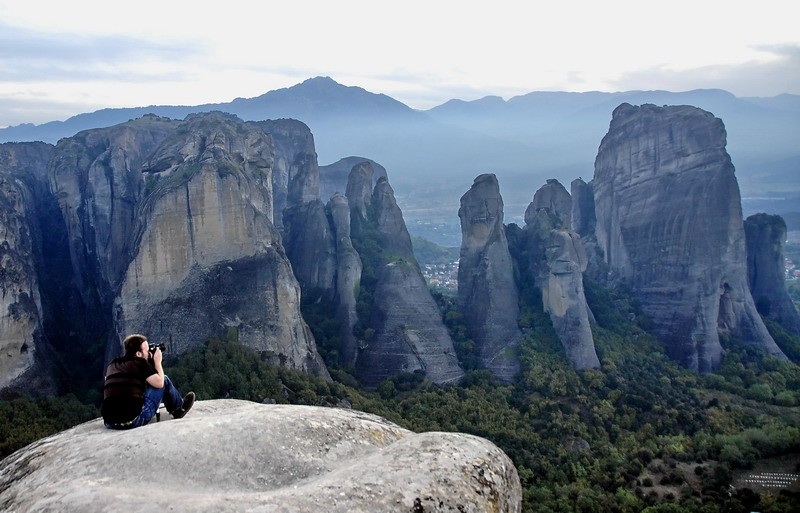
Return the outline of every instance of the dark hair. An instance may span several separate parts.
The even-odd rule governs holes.
[[[132,357],[136,355],[136,352],[140,351],[142,343],[148,339],[144,335],[138,334],[132,334],[127,336],[123,341],[125,356]]]

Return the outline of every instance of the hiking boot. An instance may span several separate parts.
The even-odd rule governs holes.
[[[192,407],[195,400],[195,392],[189,392],[183,399],[183,403],[182,407],[172,412],[173,418],[178,419],[182,418]]]

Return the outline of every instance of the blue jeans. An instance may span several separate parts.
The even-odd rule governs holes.
[[[160,403],[163,401],[167,411],[171,413],[183,406],[183,399],[179,392],[168,377],[164,375],[164,384],[162,388],[155,388],[147,385],[144,395],[144,401],[141,413],[131,423],[124,426],[105,424],[106,427],[112,429],[130,429],[142,426],[148,423],[155,415],[158,410]]]

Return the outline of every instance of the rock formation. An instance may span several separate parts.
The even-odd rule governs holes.
[[[747,251],[748,283],[758,311],[763,316],[773,319],[790,331],[800,334],[800,316],[787,292],[785,278],[785,258],[786,224],[780,216],[760,213],[748,217],[744,223]]]
[[[583,287],[583,274],[587,266],[587,258],[580,236],[569,229],[572,207],[570,195],[558,181],[552,179],[535,193],[533,200],[525,212],[525,232],[529,257],[529,269],[537,286],[541,291],[544,309],[549,315],[556,333],[565,349],[567,357],[574,368],[583,369],[601,367],[595,349],[590,325],[591,313],[586,302]]]
[[[38,180],[44,183],[44,171],[52,153],[52,146],[41,143],[0,144],[0,229],[2,236],[0,253],[0,389],[13,387],[26,392],[38,389],[52,389],[52,380],[47,379],[49,373],[48,342],[45,336],[42,323],[43,312],[38,271],[35,263],[41,259],[41,234],[37,233],[38,226],[36,198],[32,186],[25,183],[25,174],[30,181]]]
[[[268,405],[232,400],[199,401],[185,419],[156,422],[130,432],[106,430],[98,419],[33,443],[0,462],[0,510],[9,511],[97,513],[112,510],[135,512],[170,510],[189,512],[271,511],[352,513],[429,511],[443,513],[448,511],[518,513],[521,507],[521,483],[513,463],[496,445],[480,437],[455,433],[414,433],[373,415],[350,410],[304,406]],[[162,490],[143,499],[136,489]]]
[[[379,178],[388,176],[385,168],[378,163],[370,159],[356,156],[350,156],[331,164],[319,167],[320,179],[320,197],[324,202],[331,198],[335,193],[346,194],[346,191],[349,175],[353,167],[363,162],[367,162],[371,165],[373,170],[372,186],[373,188]]]
[[[255,122],[251,124],[259,127],[271,137],[274,148],[274,156],[272,168],[272,185],[274,213],[270,213],[270,218],[279,231],[283,231],[283,211],[289,205],[290,185],[294,182],[299,185],[299,181],[295,179],[298,173],[304,173],[307,178],[311,178],[314,174],[308,173],[308,166],[317,166],[314,137],[308,126],[303,122],[293,119],[280,119]],[[312,194],[319,200],[319,185],[317,176],[316,192],[312,185],[304,187],[306,192]],[[312,197],[306,197],[301,203],[311,202]]]
[[[328,219],[325,205],[319,198],[319,172],[315,153],[306,151],[298,155],[292,167],[293,171],[288,188],[287,205],[282,214],[284,230],[283,243],[293,267],[293,271],[301,286],[304,295],[313,300],[321,295],[331,301],[336,292],[336,250],[334,236]]]
[[[340,333],[340,362],[346,366],[354,366],[356,362],[358,345],[353,329],[359,319],[356,308],[356,290],[361,281],[362,263],[359,255],[353,246],[350,234],[350,207],[345,196],[335,193],[330,199],[327,206],[334,235],[336,251],[336,317],[341,324]]]
[[[502,381],[509,382],[520,369],[516,350],[521,334],[517,322],[519,312],[518,293],[513,274],[513,268],[503,224],[503,202],[496,177],[492,174],[483,174],[476,178],[470,190],[463,195],[458,215],[461,223],[462,241],[458,274],[458,306],[465,317],[470,335],[475,342],[479,357],[484,366]]]
[[[743,226],[739,191],[730,157],[725,149],[726,135],[722,121],[707,112],[688,106],[663,107],[623,104],[615,109],[608,133],[602,140],[595,163],[594,188],[597,219],[596,237],[610,271],[610,283],[623,282],[629,285],[654,323],[657,334],[664,340],[669,355],[688,368],[702,372],[714,370],[721,361],[720,333],[729,333],[772,354],[784,356],[768,333],[757,312],[748,288]]]
[[[373,295],[374,301],[368,324],[374,334],[362,349],[358,358],[357,369],[360,380],[367,386],[376,386],[384,379],[402,372],[422,371],[434,383],[454,383],[464,375],[458,362],[452,341],[413,254],[411,240],[393,192],[386,177],[379,178],[369,202],[365,201],[361,194],[367,173],[358,164],[351,174],[353,181],[348,183],[348,191],[355,191],[356,201],[350,204],[354,216],[358,216],[360,211],[367,212],[366,205],[372,205],[374,216],[363,223],[373,223],[382,256],[375,262],[377,281]]]
[[[596,222],[594,196],[592,186],[579,178],[572,181],[570,194],[572,203],[571,214],[571,230],[582,237],[594,234]]]
[[[310,373],[327,376],[327,371],[317,353],[313,338],[300,313],[300,290],[276,230],[271,222],[271,171],[273,151],[270,137],[262,130],[230,116],[215,113],[190,117],[161,143],[148,160],[143,171],[154,176],[155,185],[138,209],[133,257],[122,280],[115,308],[115,327],[120,337],[129,332],[146,333],[151,339],[166,343],[170,351],[181,352],[211,337],[236,332],[239,342],[280,364]]]

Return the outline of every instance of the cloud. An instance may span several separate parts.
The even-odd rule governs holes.
[[[726,90],[739,97],[754,96],[775,96],[783,93],[800,94],[800,45],[772,45],[752,47],[766,56],[761,60],[755,60],[733,65],[712,65],[683,70],[669,69],[664,66],[656,66],[623,74],[617,80],[611,82],[620,90],[642,89],[662,89],[674,91],[683,91],[701,88],[717,88]]]
[[[181,62],[196,56],[203,49],[195,41],[191,44],[163,43],[127,36],[84,36],[73,34],[39,32],[0,23],[0,66],[3,70],[2,83],[16,83],[73,81],[102,80],[130,80],[151,79],[157,76],[166,75],[167,71],[156,71],[139,78],[130,72],[129,65],[138,62]]]

